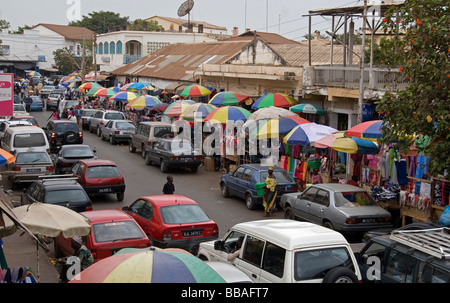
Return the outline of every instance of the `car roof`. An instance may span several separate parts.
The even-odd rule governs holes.
[[[67,120],[52,120],[50,121],[56,124],[64,124],[62,123],[67,124],[65,123],[73,124],[77,124],[76,122]]]
[[[39,180],[38,182],[42,184],[46,189],[83,189],[81,185],[75,180],[70,179],[66,179],[60,178],[62,179],[54,180],[49,179],[43,180]]]
[[[104,210],[98,210],[88,211],[80,213],[80,214],[84,216],[92,223],[97,223],[106,222],[117,221],[132,220],[132,217],[126,213],[122,211],[114,209],[106,209]]]
[[[116,166],[116,165],[113,161],[104,159],[93,159],[91,160],[79,160],[79,162],[83,162],[84,163],[88,166],[92,166],[107,165],[112,165]]]
[[[366,192],[364,189],[353,185],[348,184],[334,183],[321,183],[319,184],[313,184],[312,186],[316,187],[330,190],[336,192],[352,192],[357,191]]]
[[[163,122],[156,121],[152,122],[148,122],[149,121],[145,122],[141,122],[138,124],[153,126],[170,126],[171,128],[172,124]]]
[[[255,169],[256,170],[262,171],[266,171],[268,170],[268,166],[263,165],[259,164],[242,164],[241,166]],[[274,167],[274,171],[286,171],[286,170],[279,167]]]
[[[44,131],[40,128],[36,126],[30,125],[25,125],[20,127],[14,128],[8,128],[8,131],[19,133],[24,133],[33,132],[39,130],[43,132]]]
[[[92,151],[92,149],[89,145],[83,144],[65,144],[67,145],[63,145],[62,144],[61,149],[80,148],[80,147],[82,148],[91,149]]]
[[[313,223],[284,219],[273,219],[271,220],[265,220],[251,221],[237,224],[231,229],[240,231],[268,241],[272,243],[288,250],[291,250],[303,248],[312,248],[316,246],[349,244],[348,243],[341,233],[335,231]]]
[[[181,204],[197,204],[195,201],[185,196],[176,194],[171,194],[173,195],[161,195],[147,196],[141,197],[141,199],[145,199],[151,201],[156,205],[160,206],[165,206]]]

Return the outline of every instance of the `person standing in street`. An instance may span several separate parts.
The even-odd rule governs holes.
[[[82,126],[82,111],[79,105],[76,105],[75,108],[75,115],[77,123],[77,124],[81,131],[83,129]]]
[[[175,188],[173,182],[173,178],[172,176],[168,176],[167,179],[167,184],[166,182],[163,188],[163,194],[173,194],[175,192]]]
[[[263,204],[265,211],[265,216],[271,216],[276,207],[276,203],[277,193],[276,188],[277,182],[275,177],[273,173],[274,169],[273,166],[269,166],[268,169],[268,175],[265,181],[265,193],[263,199]]]

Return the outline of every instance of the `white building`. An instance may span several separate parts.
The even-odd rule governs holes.
[[[123,66],[134,62],[170,44],[186,43],[214,42],[224,38],[225,36],[215,34],[175,32],[123,31],[120,31],[97,35],[96,63],[100,66],[100,71],[109,72],[113,71]]]
[[[51,72],[56,72],[53,52],[58,49],[67,48],[72,51],[77,56],[82,56],[82,48],[81,44],[83,40],[88,40],[94,38],[94,33],[88,29],[79,27],[49,24],[39,24],[29,30],[24,30],[23,34],[11,34],[6,30],[0,31],[0,40],[2,41],[0,45],[0,70],[4,72],[12,73],[23,76],[23,71],[28,69]]]

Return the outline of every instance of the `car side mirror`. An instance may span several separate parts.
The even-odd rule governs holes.
[[[123,206],[122,209],[122,211],[129,211],[129,207],[127,206]]]
[[[224,246],[224,245],[223,241],[219,240],[218,240],[214,242],[214,250],[223,250]]]
[[[297,199],[302,199],[302,194],[299,194],[297,197]]]

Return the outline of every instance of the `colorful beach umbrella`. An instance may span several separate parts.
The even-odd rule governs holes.
[[[234,106],[225,106],[217,108],[210,113],[204,120],[205,122],[220,123],[227,123],[227,121],[246,121],[250,117],[251,113],[247,110],[243,108]]]
[[[28,76],[33,77],[33,76],[40,77],[42,76],[39,72],[35,71],[31,71],[27,73]]]
[[[290,110],[293,112],[299,113],[314,114],[325,114],[326,112],[325,110],[320,107],[310,104],[302,103],[304,104],[298,104],[291,107]]]
[[[166,116],[171,117],[178,117],[191,105],[195,104],[197,102],[190,100],[179,100],[181,101],[176,101],[169,105],[163,114]]]
[[[129,102],[126,106],[126,108],[140,110],[144,110],[142,109],[146,108],[150,109],[157,105],[162,103],[159,99],[153,96],[147,95],[143,95]]]
[[[292,97],[286,94],[280,93],[274,93],[272,94],[268,94],[257,99],[251,108],[255,110],[271,106],[286,108],[294,105],[298,102]]]
[[[93,88],[102,88],[104,87],[100,85],[100,84],[92,82],[87,82],[85,83],[80,85],[78,89],[79,91],[83,90],[87,90],[87,91]]]
[[[199,117],[201,121],[204,121],[208,114],[212,112],[216,107],[212,105],[208,104],[201,103],[197,103],[190,106],[184,111],[182,113],[179,118],[185,120],[190,121],[194,121],[194,119]]]
[[[198,258],[190,254],[177,251],[157,249],[152,248],[141,252],[136,252],[121,254],[120,252],[112,256],[101,260],[95,263],[73,278],[69,283],[225,283],[225,281],[221,276],[205,263]]]
[[[331,147],[334,142],[339,138],[341,138],[345,137],[345,133],[340,131],[326,136],[318,140],[314,143],[314,146],[318,148],[327,148]]]
[[[110,96],[110,101],[116,101],[129,102],[135,99],[139,96],[132,92],[123,91],[117,93],[111,97]]]
[[[183,90],[180,95],[182,97],[197,97],[209,95],[212,93],[212,90],[211,90],[204,86],[200,85],[191,85],[189,86],[188,86],[184,89]]]
[[[109,98],[115,95],[116,93],[113,89],[105,88],[98,88],[94,94],[93,96],[96,97],[105,97]]]
[[[15,157],[10,153],[5,150],[0,148],[0,165],[6,165],[15,162]]]
[[[214,96],[214,97],[207,103],[218,107],[222,106],[233,105],[238,105],[238,104],[243,102],[248,99],[249,99],[249,96],[243,95],[236,93],[227,91],[225,92],[221,92],[215,95]]]
[[[97,71],[99,72],[96,73],[93,71],[91,72],[87,74],[86,73],[85,80],[94,79],[96,74],[98,77],[100,74],[101,76],[101,72]]]
[[[375,143],[371,141],[353,137],[342,137],[344,138],[339,138],[330,146],[335,150],[346,153],[355,154],[378,154],[380,151],[379,147]]]
[[[381,129],[383,121],[381,120],[375,120],[373,121],[369,121],[358,124],[354,126],[346,131],[345,132],[346,137],[355,137],[373,141],[375,141],[382,137],[382,133]]]
[[[274,136],[278,136],[287,134],[290,131],[295,127],[299,125],[312,122],[298,116],[278,116],[267,121],[261,128],[258,133],[258,138],[270,138]]]
[[[97,88],[93,88],[89,90],[86,94],[86,96],[90,97],[95,96],[95,94],[102,88],[95,87]]]
[[[319,124],[313,123],[308,123],[306,124],[302,124],[297,126],[290,131],[284,138],[283,142],[293,145],[299,145],[306,146],[319,140],[326,136],[339,131],[331,127]]]

